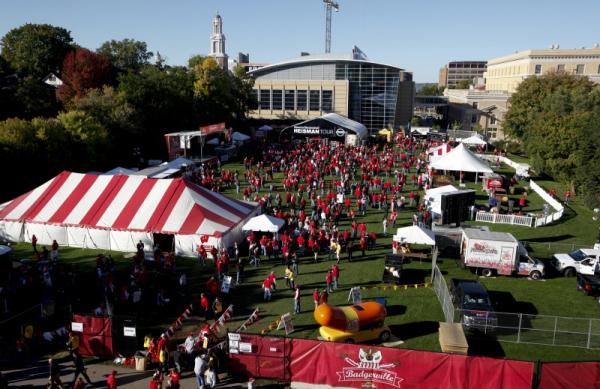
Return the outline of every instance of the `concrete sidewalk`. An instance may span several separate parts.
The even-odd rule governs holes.
[[[106,388],[107,377],[113,369],[118,371],[117,378],[119,388],[142,389],[148,389],[154,370],[142,371],[137,371],[128,367],[98,364],[86,364],[88,376],[94,385],[90,388]],[[49,366],[47,360],[39,360],[26,367],[2,371],[9,382],[9,387],[26,387],[30,388],[35,387],[39,388],[46,387],[49,376]],[[65,360],[60,362],[61,370],[61,379],[66,388],[70,383],[73,377],[74,370],[72,362]],[[184,371],[181,375],[180,383],[182,388],[197,388],[197,383],[195,375],[192,371]],[[216,387],[221,388],[247,388],[247,381],[240,382],[236,382],[222,374],[221,377],[221,383]]]

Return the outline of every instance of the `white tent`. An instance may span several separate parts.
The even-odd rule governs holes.
[[[120,174],[125,175],[130,175],[134,173],[136,173],[132,170],[121,167],[117,167],[104,173],[102,174],[105,175],[116,175]]]
[[[454,149],[445,155],[431,162],[429,166],[432,168],[440,170],[448,170],[464,172],[486,173],[485,172],[490,173],[494,171],[485,163],[478,158],[461,143]],[[477,180],[477,174],[476,176],[476,182]]]
[[[448,193],[459,191],[460,190],[452,185],[446,185],[446,186],[430,189],[428,189],[425,195],[425,199],[427,203],[428,210],[434,214],[441,215],[441,198],[443,194]]]
[[[410,226],[408,227],[398,228],[396,235],[393,236],[393,240],[397,242],[404,243],[418,244],[429,245],[435,245],[435,234],[433,231],[416,226]]]
[[[472,136],[464,139],[460,139],[461,143],[468,145],[487,145],[487,142],[480,138],[476,136]]]
[[[281,219],[271,216],[265,215],[261,215],[252,218],[243,226],[242,231],[253,231],[268,232],[277,233],[285,223],[285,221]]]
[[[233,140],[236,141],[242,141],[249,140],[251,137],[244,134],[238,132],[234,132],[232,135]]]
[[[269,131],[273,129],[273,128],[265,124],[266,125],[264,125],[258,129],[261,131]]]

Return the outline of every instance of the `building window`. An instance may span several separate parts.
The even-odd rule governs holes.
[[[305,90],[298,90],[297,93],[297,111],[307,111],[307,91]]]
[[[487,136],[491,139],[496,139],[497,137],[497,128],[490,128],[488,129],[487,130]]]
[[[473,108],[478,109],[478,102],[473,102],[472,104]]]
[[[558,71],[565,71],[565,65],[563,64],[559,64],[557,68]]]
[[[273,90],[272,93],[272,109],[275,110],[282,110],[282,90]]]
[[[324,90],[323,92],[322,90],[322,110],[326,112],[332,112],[333,110],[333,91],[328,90]]]
[[[296,108],[294,106],[295,100],[295,91],[293,90],[285,90],[285,110],[288,111],[292,111]]]
[[[471,117],[471,124],[476,124],[477,122],[478,115],[476,114],[472,114]]]
[[[318,90],[311,90],[310,93],[310,101],[309,110],[312,111],[319,111],[320,109],[320,91]]]
[[[542,73],[542,65],[540,64],[536,65],[535,66],[535,74],[538,75]]]
[[[580,75],[584,74],[584,66],[586,66],[582,64],[578,64],[576,67],[575,74]]]
[[[497,120],[496,116],[492,114],[490,118],[490,123],[491,125],[495,125],[497,124]]]
[[[270,102],[271,104],[270,97],[270,90],[261,90],[260,93],[260,100],[259,105],[261,110],[270,110]]]

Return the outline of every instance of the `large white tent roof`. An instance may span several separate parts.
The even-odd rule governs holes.
[[[461,143],[468,145],[485,145],[488,143],[487,142],[480,138],[476,136],[472,136],[464,139],[460,139]]]
[[[249,220],[243,227],[243,231],[251,231],[270,232],[274,233],[278,232],[285,223],[285,221],[281,219],[272,216],[266,215],[259,215]]]
[[[431,162],[429,167],[441,170],[449,170],[465,172],[476,172],[480,173],[487,172],[493,172],[493,170],[485,163],[478,158],[461,143],[454,149],[445,155]]]
[[[397,233],[393,236],[393,240],[398,242],[405,243],[418,244],[431,245],[435,245],[435,234],[433,231],[417,226],[408,226],[410,227],[398,228]]]
[[[452,185],[447,185],[445,186],[436,188],[428,189],[425,195],[425,198],[428,202],[428,208],[433,214],[441,215],[441,198],[444,193],[449,193],[458,191],[460,190]]]

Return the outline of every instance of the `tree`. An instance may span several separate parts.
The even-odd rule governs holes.
[[[233,72],[233,92],[236,104],[235,105],[234,113],[236,121],[242,121],[246,120],[248,112],[258,107],[258,102],[256,98],[252,93],[255,82],[254,77],[248,75],[243,67],[236,67]]]
[[[81,49],[74,52],[69,53],[65,59],[63,65],[62,79],[63,83],[59,89],[59,95],[65,105],[68,105],[71,99],[76,96],[84,96],[89,90],[99,88],[110,83],[112,74],[112,68],[107,58],[96,54],[87,49]]]
[[[416,118],[412,118],[410,123],[411,125],[411,127],[419,127],[420,125],[420,121],[419,119],[415,117]]]
[[[82,111],[70,111],[58,114],[58,119],[62,124],[66,131],[76,144],[74,151],[74,160],[81,161],[86,169],[101,169],[106,166],[106,162],[110,159],[112,153],[112,149],[108,131],[104,127],[96,118]]]
[[[473,83],[473,79],[466,79],[458,82],[453,89],[470,89],[470,85]]]
[[[426,96],[442,96],[443,94],[443,90],[439,89],[437,85],[433,84],[429,85],[427,85],[422,87],[417,93],[417,95]]]
[[[600,106],[595,106],[592,116],[586,125],[582,126],[578,134],[575,176],[575,181],[584,204],[591,209],[600,207],[600,160],[595,157],[600,149],[600,138],[599,134],[600,124]]]
[[[211,122],[215,121],[219,122],[226,121],[233,118],[232,114],[235,110],[236,104],[236,99],[233,90],[233,84],[232,79],[227,72],[220,68],[216,61],[211,57],[206,57],[203,61],[201,65],[197,65],[194,70],[195,75],[194,88],[195,96],[199,99],[201,110],[200,115]]]
[[[66,29],[45,24],[26,24],[20,27],[11,30],[1,39],[2,51],[2,55],[8,63],[16,72],[21,73],[35,77],[42,78],[52,71],[60,70],[64,59],[68,53],[72,50],[72,45],[73,40],[70,34]]]
[[[108,58],[109,62],[116,68],[126,72],[130,70],[138,73],[143,67],[149,65],[149,61],[153,56],[152,52],[147,51],[147,45],[145,42],[137,41],[133,39],[125,39],[121,41],[112,40],[103,43],[96,51],[96,53],[105,57]]]
[[[13,100],[14,106],[13,117],[19,117],[27,119],[32,119],[35,117],[55,117],[62,107],[62,106],[56,95],[56,90],[52,87],[44,83],[37,77],[31,75],[21,79],[17,82],[16,87],[13,92]]]
[[[195,55],[189,58],[188,63],[188,68],[193,69],[197,68],[196,67],[196,66],[201,65],[203,61],[206,58],[201,55],[197,54],[199,55]]]
[[[509,109],[504,118],[504,127],[507,134],[521,140],[527,153],[533,158],[533,165],[538,173],[544,173],[563,183],[569,183],[574,191],[577,187],[576,171],[577,161],[577,153],[581,129],[588,126],[593,117],[594,108],[600,106],[600,93],[589,78],[561,72],[550,72],[540,77],[527,78],[517,87],[517,91],[511,96]]]

